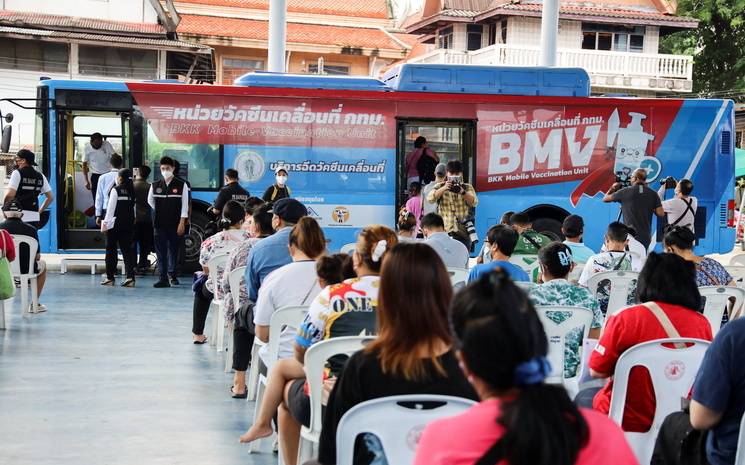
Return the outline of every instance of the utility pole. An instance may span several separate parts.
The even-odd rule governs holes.
[[[541,39],[540,61],[538,65],[548,67],[556,67],[556,62],[558,31],[559,7],[560,0],[543,0],[542,16]]]
[[[269,11],[268,63],[268,71],[273,72],[285,72],[286,36],[286,25],[287,5],[286,0],[270,0]]]

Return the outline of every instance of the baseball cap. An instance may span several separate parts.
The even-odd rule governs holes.
[[[571,237],[575,237],[579,235],[583,230],[584,226],[584,222],[581,216],[577,215],[569,215],[564,219],[563,224],[563,228],[567,235]]]
[[[17,152],[16,157],[24,159],[28,163],[33,166],[38,166],[35,162],[35,154],[29,150],[25,149],[22,149]]]
[[[278,216],[281,219],[286,222],[294,224],[298,222],[300,218],[307,215],[307,208],[300,202],[291,198],[283,198],[276,201],[273,205],[272,209],[267,212]]]
[[[284,171],[287,175],[288,173],[288,171],[285,166],[281,165],[275,169],[275,176],[277,173],[278,175],[280,171]]]
[[[445,176],[446,174],[446,165],[442,163],[441,163],[437,165],[435,169],[435,174],[439,176]]]
[[[23,211],[21,203],[18,200],[14,199],[6,203],[3,207],[3,211],[10,212],[21,212]]]

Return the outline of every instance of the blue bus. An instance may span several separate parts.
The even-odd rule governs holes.
[[[222,183],[225,168],[237,168],[242,185],[258,197],[274,182],[274,171],[281,166],[287,168],[291,192],[323,226],[332,252],[353,241],[361,228],[372,223],[394,225],[398,208],[407,199],[403,161],[417,136],[425,136],[442,161],[462,159],[465,181],[473,184],[481,201],[475,212],[475,227],[480,236],[508,210],[528,212],[536,229],[559,238],[562,219],[573,212],[586,218],[585,243],[598,250],[607,224],[618,219],[618,204],[602,204],[602,195],[618,175],[625,176],[638,166],[647,169],[652,186],[667,176],[692,179],[699,204],[695,228],[699,237],[698,254],[730,252],[734,244],[734,105],[728,100],[681,100],[590,97],[589,75],[581,69],[402,64],[389,70],[381,80],[365,77],[300,75],[257,72],[240,77],[233,86],[191,85],[173,82],[102,82],[47,80],[38,84],[36,151],[41,170],[46,174],[57,198],[40,229],[41,252],[61,253],[103,249],[102,235],[91,225],[92,194],[85,190],[80,167],[83,149],[92,133],[99,132],[119,151],[128,167],[155,165],[162,155],[170,155],[182,163],[181,175],[192,185],[191,231],[186,239],[188,263],[195,264],[209,218],[207,211]]]

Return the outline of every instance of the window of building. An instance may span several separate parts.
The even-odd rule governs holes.
[[[641,53],[643,52],[645,28],[643,26],[621,25],[614,25],[587,23],[583,23],[582,26],[583,35],[582,48],[592,50],[600,50]]]
[[[230,58],[222,58],[222,84],[227,85],[232,85],[235,79],[249,72],[264,69],[264,61],[261,60]]]
[[[323,64],[323,74],[332,75],[350,75],[350,70],[349,66],[337,65],[329,65]],[[315,64],[308,64],[308,74],[319,74],[319,67],[317,63]]]
[[[438,31],[438,47],[441,49],[449,49],[453,48],[453,27],[449,26]]]
[[[471,51],[478,50],[482,47],[483,25],[467,25],[467,50]]]
[[[108,47],[102,47],[79,45],[79,70],[80,74],[142,79],[157,79],[158,52],[154,50],[131,49]]]
[[[57,72],[64,73],[68,72],[69,56],[69,49],[67,44],[61,43],[46,42],[18,39],[0,38],[0,68],[36,71]]]

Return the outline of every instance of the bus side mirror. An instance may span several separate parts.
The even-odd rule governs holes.
[[[8,153],[10,146],[11,140],[12,128],[10,125],[6,125],[2,130],[2,133],[0,147],[0,152],[4,153]]]

